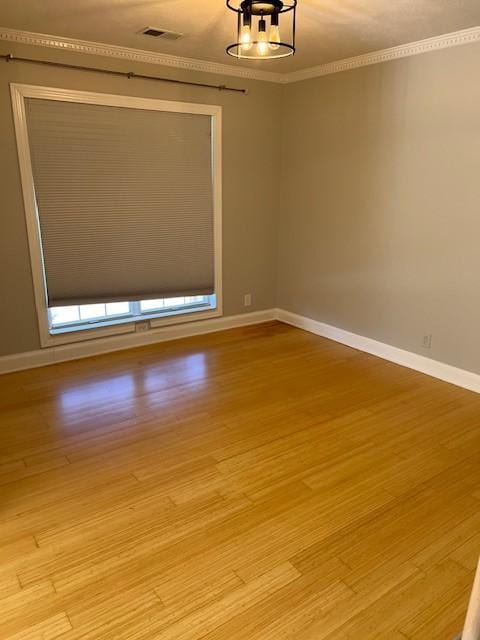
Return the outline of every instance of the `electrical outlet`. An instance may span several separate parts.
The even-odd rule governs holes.
[[[432,344],[432,334],[426,334],[428,335],[424,335],[422,341],[422,346],[426,349],[430,349]]]
[[[148,320],[144,320],[135,323],[135,331],[138,332],[145,332],[149,330],[149,322]]]
[[[249,293],[244,295],[244,306],[251,306],[251,294]]]

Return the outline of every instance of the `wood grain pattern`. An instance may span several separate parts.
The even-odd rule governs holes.
[[[4,640],[273,640],[285,639],[322,640],[354,639],[429,640],[453,637],[461,631],[480,547],[480,396],[288,326],[273,322],[11,374],[0,378],[0,637]]]

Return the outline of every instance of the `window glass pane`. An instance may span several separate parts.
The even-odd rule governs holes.
[[[208,302],[208,296],[188,296],[186,297],[185,298],[185,304],[189,304],[202,303]]]
[[[179,308],[178,314],[182,313],[182,307],[192,307],[210,304],[215,305],[215,295],[210,296],[189,296],[163,299],[145,300],[138,303],[128,302],[122,302],[82,305],[76,305],[50,308],[51,327],[55,328],[64,325],[91,328],[91,322],[106,322],[110,324],[109,320],[123,316],[129,316],[133,321],[140,316],[140,313],[155,313],[170,312],[174,308]]]
[[[52,325],[55,325],[78,321],[80,317],[78,304],[73,306],[55,307],[50,308],[51,319]]]
[[[173,298],[166,298],[165,301],[165,306],[168,307],[183,305],[185,302],[185,297],[177,297]]]
[[[90,304],[88,305],[80,305],[80,316],[82,320],[88,320],[94,318],[105,317],[106,315],[105,304]]]
[[[153,310],[160,309],[164,307],[164,300],[162,299],[156,299],[152,300],[145,300],[140,302],[140,307],[142,312]]]
[[[188,306],[198,304],[204,304],[209,302],[209,296],[187,296],[183,297],[179,297],[162,299],[146,300],[140,302],[140,308],[142,313],[165,309],[166,310],[173,307],[177,307]]]
[[[128,314],[130,311],[130,306],[128,302],[118,302],[116,303],[108,303],[104,306],[106,306],[106,312],[107,316],[118,315]]]

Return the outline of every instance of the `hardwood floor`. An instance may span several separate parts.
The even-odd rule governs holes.
[[[279,323],[269,323],[2,376],[0,380],[0,632],[1,640],[327,640],[348,639],[429,640],[452,639],[461,629],[480,546],[480,396]]]

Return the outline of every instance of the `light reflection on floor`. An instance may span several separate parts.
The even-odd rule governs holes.
[[[116,398],[123,400],[133,398],[136,391],[134,377],[131,373],[116,376],[109,378],[74,386],[66,390],[61,391],[59,399],[63,413],[75,412],[87,407],[91,410],[95,404],[104,404]]]
[[[158,391],[174,384],[202,381],[206,378],[207,370],[207,365],[205,353],[198,353],[181,358],[174,362],[170,362],[160,367],[156,366],[145,371],[143,375],[144,392]]]
[[[207,361],[204,353],[197,353],[188,355],[175,361],[153,366],[141,372],[121,374],[75,385],[63,390],[59,393],[57,406],[63,417],[72,416],[82,412],[93,412],[97,410],[104,412],[134,403],[148,404],[148,394],[159,392],[179,383],[187,384],[191,382],[199,383],[206,381],[207,369]],[[159,404],[156,398],[154,404]]]

